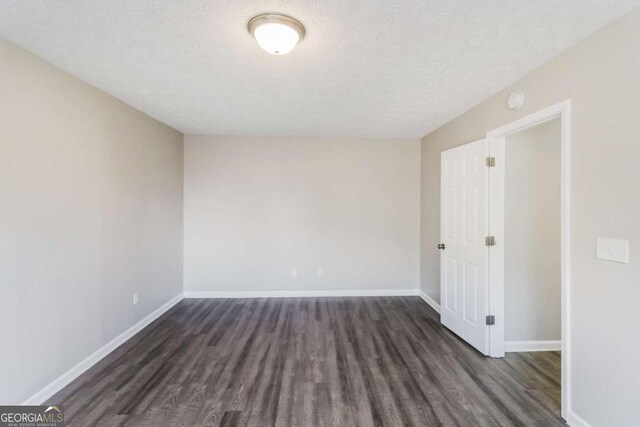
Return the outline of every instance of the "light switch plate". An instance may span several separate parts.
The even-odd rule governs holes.
[[[629,242],[625,240],[607,238],[597,237],[597,258],[617,262],[628,264],[629,260]]]

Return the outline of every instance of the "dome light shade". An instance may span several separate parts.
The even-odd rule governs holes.
[[[269,53],[276,55],[283,55],[290,52],[304,36],[305,30],[300,22],[288,16],[279,14],[262,14],[251,19],[248,23],[248,28],[249,32],[256,40],[260,47]]]

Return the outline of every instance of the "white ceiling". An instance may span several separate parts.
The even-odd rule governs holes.
[[[184,133],[260,135],[384,137],[421,137],[453,118],[640,4],[640,0],[299,0],[1,0],[0,5],[0,35]],[[253,15],[267,11],[287,13],[301,20],[307,29],[306,38],[289,56],[271,56],[260,49],[246,31],[246,23]]]

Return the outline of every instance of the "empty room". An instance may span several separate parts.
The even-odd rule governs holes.
[[[640,427],[640,321],[633,315],[640,300],[640,63],[640,0],[445,1],[47,0],[0,0],[0,427],[127,426],[329,426],[505,426]]]

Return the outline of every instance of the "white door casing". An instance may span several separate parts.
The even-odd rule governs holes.
[[[571,157],[571,100],[565,100],[516,120],[487,133],[488,147],[492,157],[496,158],[496,166],[491,168],[489,189],[490,195],[490,233],[496,237],[497,244],[491,248],[489,286],[491,314],[496,315],[496,325],[490,327],[490,357],[505,357],[504,334],[504,248],[502,244],[505,238],[504,225],[505,153],[505,137],[559,117],[562,121],[561,152],[561,285],[562,292],[561,365],[561,411],[563,419],[568,420],[571,413],[570,403],[571,387],[571,337],[569,323],[571,316],[571,265],[570,261],[571,223],[570,205],[571,183],[570,163]]]
[[[488,233],[488,215],[489,201],[488,184],[489,174],[486,159],[488,151],[488,142],[484,139],[448,150],[441,153],[441,243],[445,245],[441,252],[441,323],[485,355],[489,355],[489,331],[485,321],[489,304],[488,272],[489,252],[484,240]]]

